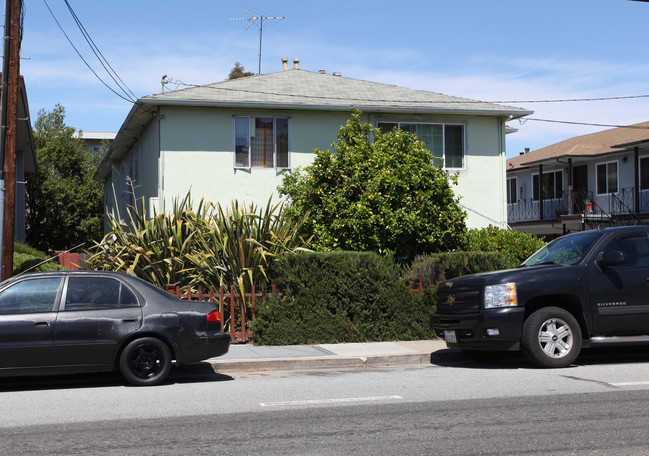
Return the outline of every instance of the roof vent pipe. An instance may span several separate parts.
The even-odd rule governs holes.
[[[282,57],[284,58],[281,58],[282,64],[282,70],[288,70],[288,60],[290,60],[286,57]]]
[[[293,58],[294,68],[295,69],[299,69],[299,64],[300,60],[299,58],[295,58],[294,60]]]
[[[526,146],[525,151],[526,154],[530,152],[530,148],[528,146],[527,148]]]

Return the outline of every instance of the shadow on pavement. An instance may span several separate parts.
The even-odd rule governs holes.
[[[445,367],[451,367],[481,369],[540,369],[528,362],[521,352],[506,352],[490,353],[480,356],[466,354],[458,349],[444,349],[431,353],[431,364]],[[583,349],[575,363],[569,367],[626,363],[644,363],[649,362],[649,345],[640,346],[636,345],[631,346],[614,345]]]
[[[146,388],[129,385],[123,378],[119,372],[106,372],[102,373],[88,373],[61,375],[48,375],[25,377],[0,377],[0,392],[9,391],[28,391],[85,388],[125,387]],[[170,375],[162,385],[231,381],[235,379],[232,376],[216,373],[209,363],[200,362],[172,368]]]

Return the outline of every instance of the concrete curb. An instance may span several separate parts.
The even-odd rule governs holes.
[[[322,368],[353,368],[382,367],[396,365],[406,365],[431,364],[431,353],[407,353],[404,354],[361,356],[324,356],[289,358],[278,358],[235,360],[210,360],[209,362],[216,373],[276,370],[304,370]]]

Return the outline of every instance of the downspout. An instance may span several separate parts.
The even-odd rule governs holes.
[[[503,222],[502,223],[501,228],[508,228],[509,224],[507,206],[507,186],[506,151],[505,126],[506,122],[512,118],[512,115],[508,118],[500,121],[499,145],[501,184],[502,182],[500,190],[501,195],[500,199],[501,203],[501,214],[500,218]]]
[[[538,185],[539,203],[539,219],[542,220],[544,219],[543,208],[543,165],[539,163],[539,181]]]
[[[636,214],[640,214],[640,193],[639,170],[639,146],[634,146],[634,174],[635,178],[634,193],[634,209]]]
[[[157,212],[161,212],[164,200],[164,176],[165,176],[164,172],[165,168],[164,161],[164,154],[162,150],[161,143],[161,121],[165,116],[158,111],[158,129],[157,133],[158,145],[159,167],[158,174],[159,172],[158,183],[158,203]]]

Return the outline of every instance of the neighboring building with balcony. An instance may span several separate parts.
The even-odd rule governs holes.
[[[629,126],[576,137],[530,152],[529,149],[517,156],[507,160],[507,201],[508,223],[512,229],[550,236],[602,226],[643,224],[649,222],[649,121]]]

